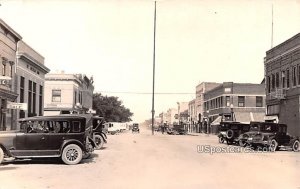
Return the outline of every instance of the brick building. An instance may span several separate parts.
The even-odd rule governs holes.
[[[265,70],[266,90],[266,98],[267,114],[267,118],[277,120],[281,123],[284,123],[288,125],[288,132],[293,135],[300,136],[300,109],[299,111],[300,105],[300,33],[271,49],[267,51],[264,63]]]
[[[215,132],[216,130],[216,126],[220,121],[225,120],[230,120],[242,122],[259,121],[263,121],[265,114],[265,85],[263,84],[234,83],[234,82],[225,82],[205,93],[204,94],[204,117],[212,127],[212,131]],[[206,130],[210,128],[203,128]]]
[[[23,38],[17,33],[8,25],[2,20],[0,18],[0,78],[0,130],[10,130],[16,128],[16,110],[8,108],[8,103],[12,102],[16,102],[18,95],[16,91],[17,90],[15,84],[16,84],[15,79],[16,59],[17,43]]]
[[[92,110],[93,94],[94,88],[93,83],[93,79],[86,76],[82,74],[66,74],[64,72],[60,73],[54,73],[46,75],[45,87],[44,110],[45,115],[65,114],[76,113],[82,113],[87,111]]]

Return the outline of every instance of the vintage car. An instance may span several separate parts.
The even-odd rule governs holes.
[[[92,127],[86,126],[86,118],[78,115],[41,116],[19,119],[20,126],[20,130],[14,131],[6,131],[0,132],[0,163],[6,158],[24,159],[60,157],[65,164],[72,165],[77,164],[84,158],[88,158],[92,152],[95,146],[94,141],[90,138],[92,131]]]
[[[180,124],[181,125],[173,125],[173,127],[167,129],[167,133],[171,135],[176,135],[180,134],[178,135],[183,135],[187,134],[187,132],[185,128],[184,129],[184,125]]]
[[[246,132],[249,131],[250,127],[250,125],[245,123],[235,122],[227,121],[223,121],[225,122],[220,122],[219,129],[218,127],[219,132],[218,136],[219,138],[219,142],[222,143],[226,142],[228,144],[238,143],[238,138],[241,134]]]
[[[137,123],[133,123],[132,129],[132,133],[137,132],[138,134],[140,130],[139,129],[139,124]]]
[[[268,122],[251,122],[250,125],[250,131],[240,135],[239,140],[240,145],[243,146],[248,145],[254,148],[262,147],[266,147],[270,150],[273,151],[278,150],[283,147],[286,148],[291,149],[294,151],[299,151],[299,137],[297,137],[291,136],[287,134],[287,125],[285,124],[274,123]]]
[[[93,131],[91,137],[94,140],[95,144],[95,149],[100,149],[103,147],[104,143],[107,143],[107,137],[105,133],[107,132],[104,124],[105,122],[104,118],[103,117],[95,116],[91,114],[83,114],[82,116],[86,117],[87,121],[87,126],[92,126]]]

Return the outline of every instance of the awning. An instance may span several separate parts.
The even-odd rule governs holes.
[[[259,112],[237,112],[233,115],[235,116],[235,120],[239,122],[246,123],[250,123],[252,121],[264,121],[264,119],[265,113]]]
[[[222,120],[222,116],[218,116],[211,124],[212,125],[219,125]]]

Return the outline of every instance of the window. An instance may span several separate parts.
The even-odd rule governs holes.
[[[61,90],[52,90],[52,102],[61,102]]]
[[[286,85],[288,89],[290,86],[290,73],[288,68],[286,71],[286,83],[287,81]]]
[[[13,63],[14,62],[10,61],[9,70],[8,74],[10,74],[7,76],[12,77],[13,75]]]
[[[32,82],[30,79],[28,82],[28,117],[31,117],[32,115]]]
[[[297,79],[296,81],[296,67],[293,67],[293,71],[292,75],[293,81],[292,79],[293,85],[294,86],[296,86],[297,81],[296,83]]]
[[[275,75],[273,73],[271,76],[272,81],[271,82],[271,89],[274,90],[275,88]]]
[[[73,132],[76,132],[74,133],[79,132],[81,131],[81,125],[79,121],[73,121]]]
[[[226,106],[229,107],[230,105],[230,96],[226,96]]]
[[[277,72],[276,75],[275,80],[276,88],[279,88],[279,72]]]
[[[282,88],[285,88],[285,84],[286,80],[285,71],[282,71]]]
[[[33,106],[32,111],[33,114],[36,115],[36,83],[34,82],[32,82],[33,84],[32,99]]]
[[[2,62],[2,76],[5,76],[6,74],[6,62]]]
[[[238,96],[238,107],[245,107],[245,96]]]
[[[261,96],[256,96],[256,107],[263,107],[263,97]]]
[[[43,111],[42,113],[43,107],[43,86],[40,85],[39,94],[39,115],[43,115]]]
[[[272,92],[271,91],[271,85],[270,76],[267,76],[267,85],[268,93]]]
[[[20,103],[24,103],[24,90],[25,82],[25,78],[21,76],[20,79]],[[25,116],[25,112],[24,110],[20,110],[19,114],[19,118],[24,118]]]

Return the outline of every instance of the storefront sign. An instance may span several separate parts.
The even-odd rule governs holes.
[[[27,107],[27,103],[22,103],[8,102],[7,104],[7,108],[10,109],[14,109],[27,110],[28,106]]]

